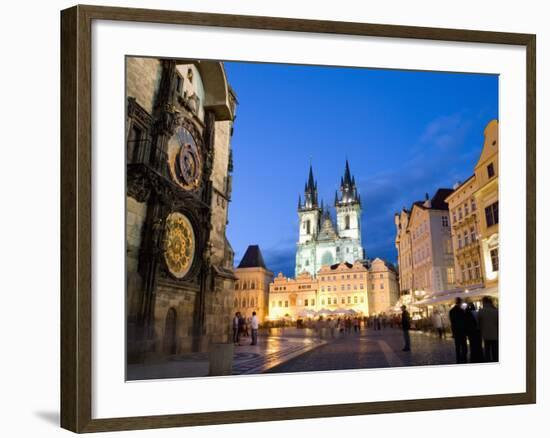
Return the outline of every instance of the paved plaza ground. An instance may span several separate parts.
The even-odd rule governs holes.
[[[235,346],[232,371],[234,375],[266,373],[317,371],[352,369],[451,364],[455,363],[454,344],[451,338],[442,340],[431,334],[411,331],[411,352],[402,352],[403,338],[401,330],[388,328],[377,331],[370,329],[355,333],[343,334],[336,332],[333,337],[329,332],[320,333],[312,329],[280,328],[260,331],[258,346],[251,346],[249,337],[242,337],[240,346]],[[193,377],[207,377],[209,372],[209,353],[193,353],[174,356],[167,361],[159,361],[151,360],[143,364],[129,365],[127,371],[127,380]]]
[[[420,332],[411,331],[411,352],[401,351],[404,344],[402,330],[386,328],[378,331],[372,329],[364,330],[359,334],[352,333],[345,335],[339,335],[335,340],[268,370],[269,373],[338,370],[349,369],[395,367],[425,365],[454,364],[455,360],[454,344],[451,338],[441,340],[434,335]]]

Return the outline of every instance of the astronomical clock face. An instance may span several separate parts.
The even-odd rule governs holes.
[[[190,131],[183,127],[179,127],[176,131],[175,135],[176,147],[171,158],[171,170],[175,181],[184,188],[190,190],[196,189],[199,185],[202,171],[201,159],[198,147],[194,138]]]
[[[193,261],[195,250],[195,236],[192,225],[186,216],[178,212],[174,212],[169,215],[166,221],[166,231],[164,245],[164,255],[167,267],[171,274],[177,278],[182,279],[189,271]]]

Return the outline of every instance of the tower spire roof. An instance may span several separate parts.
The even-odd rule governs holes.
[[[310,209],[314,209],[318,208],[318,200],[317,183],[314,177],[312,165],[310,163],[308,178],[305,185],[304,192],[305,198],[304,196],[304,201],[303,206],[300,201],[299,208]]]
[[[340,189],[342,195],[340,200],[337,201],[337,204],[353,204],[360,203],[359,196],[356,186],[355,182],[355,178],[351,174],[349,163],[348,159],[346,159],[345,167],[344,176],[341,180],[341,184]]]

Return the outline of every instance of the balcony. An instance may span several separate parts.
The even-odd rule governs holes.
[[[127,160],[128,172],[132,168],[140,168],[144,167],[155,172],[156,173],[167,178],[170,176],[167,153],[159,148],[153,146],[150,138],[143,138],[145,139],[131,140],[127,141]]]

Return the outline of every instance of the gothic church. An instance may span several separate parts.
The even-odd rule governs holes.
[[[340,194],[336,190],[334,204],[336,212],[336,224],[334,224],[329,209],[324,207],[323,201],[319,206],[318,199],[317,182],[314,178],[312,166],[310,166],[308,179],[305,186],[304,201],[299,197],[298,205],[299,225],[299,238],[297,245],[295,275],[306,272],[315,277],[323,265],[331,265],[344,262],[352,263],[365,260],[365,254],[361,242],[361,200],[355,183],[355,179],[351,174],[349,164],[346,159],[345,172],[340,184]]]

